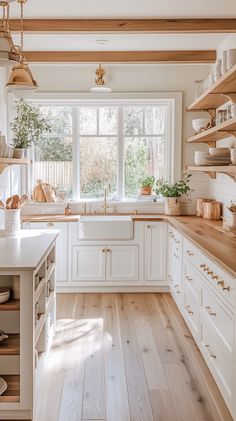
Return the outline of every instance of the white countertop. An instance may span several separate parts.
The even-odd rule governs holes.
[[[38,265],[60,232],[54,229],[52,230],[21,230],[16,236],[8,237],[0,236],[0,271],[21,270],[34,270]]]

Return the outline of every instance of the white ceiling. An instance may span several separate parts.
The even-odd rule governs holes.
[[[129,18],[177,18],[196,17],[236,17],[236,0],[142,0],[28,0],[25,9],[25,17],[38,18]],[[10,6],[12,11],[11,16],[15,17],[19,16],[19,6],[15,3]]]
[[[61,35],[49,34],[26,34],[24,44],[25,50],[64,51],[110,51],[119,51],[162,50],[199,50],[216,49],[226,36],[225,34],[193,34],[189,35],[175,34],[144,34],[140,35],[130,34],[68,34]],[[13,37],[15,44],[19,44],[19,35],[14,35]],[[105,42],[102,46],[99,41]]]

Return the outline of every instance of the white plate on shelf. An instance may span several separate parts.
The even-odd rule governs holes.
[[[0,395],[2,395],[7,389],[7,385],[6,381],[2,378],[0,376]]]

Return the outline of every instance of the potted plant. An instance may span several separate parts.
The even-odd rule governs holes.
[[[190,190],[189,184],[191,176],[191,174],[185,174],[182,180],[172,184],[162,179],[157,180],[156,185],[156,194],[159,195],[161,194],[165,200],[165,215],[174,215],[176,216],[181,215],[180,197],[184,194],[188,194]]]
[[[233,228],[235,228],[236,226],[236,201],[231,201],[229,206],[227,206],[227,207],[230,212],[230,217],[228,219],[228,225]]]
[[[11,129],[13,134],[12,142],[14,147],[14,151],[13,158],[22,158],[26,155],[25,151],[29,149],[32,143],[37,144],[40,139],[45,132],[51,132],[51,126],[47,121],[41,114],[39,108],[28,104],[25,100],[21,98],[16,103],[16,116],[10,124]]]
[[[151,195],[153,186],[154,186],[155,180],[156,179],[152,176],[147,176],[139,179],[139,183],[141,192],[141,195]]]

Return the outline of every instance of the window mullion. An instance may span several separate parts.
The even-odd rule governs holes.
[[[118,199],[122,200],[124,197],[124,138],[123,117],[123,107],[119,107],[118,112],[118,160],[117,173],[118,171],[117,178],[117,187],[118,187],[117,191],[118,195]]]
[[[72,111],[72,157],[73,179],[73,199],[79,200],[80,196],[80,149],[79,128],[79,107],[74,107]]]

